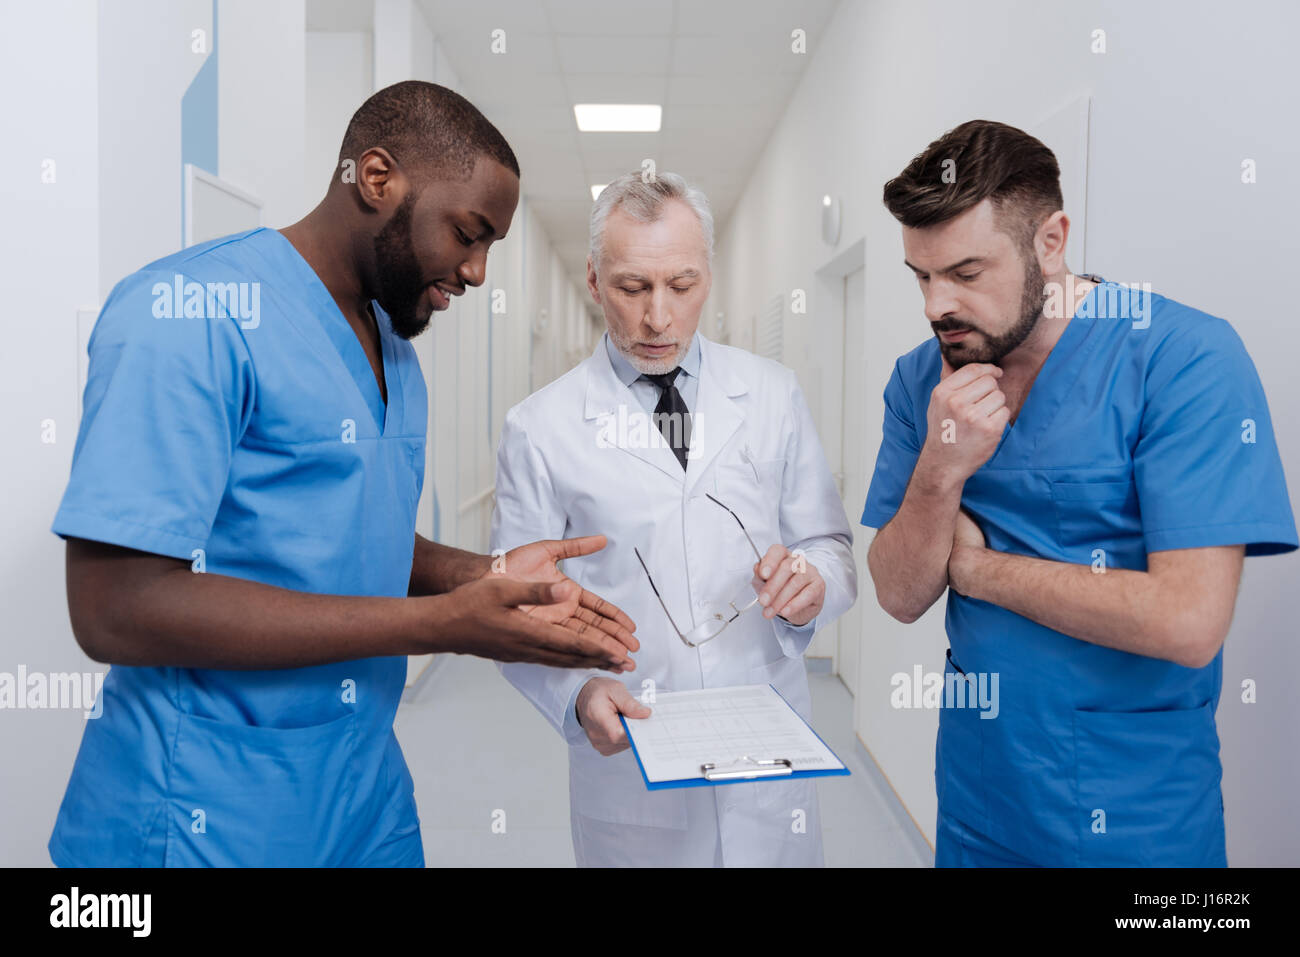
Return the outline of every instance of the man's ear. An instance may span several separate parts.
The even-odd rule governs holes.
[[[597,305],[601,305],[601,300],[598,279],[591,256],[589,256],[587,262],[587,287],[594,301]]]
[[[1034,244],[1044,275],[1049,276],[1055,275],[1065,270],[1064,258],[1070,222],[1063,210],[1057,210],[1042,223],[1036,232]]]
[[[358,160],[356,175],[357,195],[365,205],[378,212],[391,212],[400,205],[410,187],[409,181],[398,167],[391,154],[377,146],[366,150]]]

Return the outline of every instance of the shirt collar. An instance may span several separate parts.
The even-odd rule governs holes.
[[[606,350],[617,378],[625,385],[629,386],[642,375],[613,344],[608,332],[604,334]],[[679,366],[682,372],[698,379],[701,365],[701,353],[698,333],[693,335],[691,344]]]

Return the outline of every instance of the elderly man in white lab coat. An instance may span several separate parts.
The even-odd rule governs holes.
[[[589,358],[509,411],[499,447],[492,543],[495,552],[536,540],[605,534],[609,545],[593,556],[565,561],[565,573],[624,609],[635,620],[641,645],[636,670],[621,677],[523,664],[502,664],[502,672],[569,742],[571,826],[579,866],[819,866],[824,861],[815,783],[805,779],[648,791],[618,718],[649,715],[655,693],[770,682],[806,721],[812,717],[803,655],[815,631],[851,607],[857,588],[850,529],[796,376],[775,362],[703,338],[696,328],[711,285],[712,219],[705,196],[673,174],[660,173],[647,184],[637,172],[609,184],[593,208],[587,286],[607,320],[607,331]],[[706,642],[693,630],[718,614],[732,622]]]

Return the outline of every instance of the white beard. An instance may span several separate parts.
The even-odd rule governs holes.
[[[648,359],[637,355],[632,352],[632,341],[624,339],[610,327],[610,337],[617,350],[639,373],[654,375],[667,373],[678,367],[690,345],[690,339],[681,344],[673,355],[658,359]]]

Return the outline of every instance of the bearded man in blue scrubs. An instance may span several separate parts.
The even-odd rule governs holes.
[[[1283,553],[1297,548],[1296,531],[1262,386],[1239,336],[1227,322],[1147,291],[1068,273],[1064,259],[1068,232],[1055,157],[1039,140],[1004,124],[972,120],[935,141],[884,188],[884,204],[902,225],[905,262],[917,278],[934,337],[898,359],[885,391],[884,434],[861,522],[878,529],[868,561],[881,606],[898,620],[913,623],[948,589],[946,627],[950,645],[936,754],[937,866],[1225,866],[1220,754],[1214,716],[1221,690],[1222,654],[1245,556]],[[974,687],[999,689],[996,710],[968,705]]]
[[[603,537],[533,543],[506,554],[504,564],[428,541],[414,532],[425,459],[428,396],[411,340],[452,297],[483,283],[487,248],[507,232],[519,197],[519,166],[505,139],[467,100],[442,87],[410,80],[377,92],[352,117],[326,197],[305,219],[282,230],[258,229],[193,247],[148,265],[114,287],[93,331],[83,416],[68,487],[52,529],[67,540],[67,593],[74,634],[87,655],[112,665],[102,689],[102,716],[88,724],[48,848],[59,866],[422,866],[423,857],[412,780],[391,727],[411,655],[451,652],[569,667],[630,671],[636,646],[631,619],[561,574],[557,561],[599,550]]]

